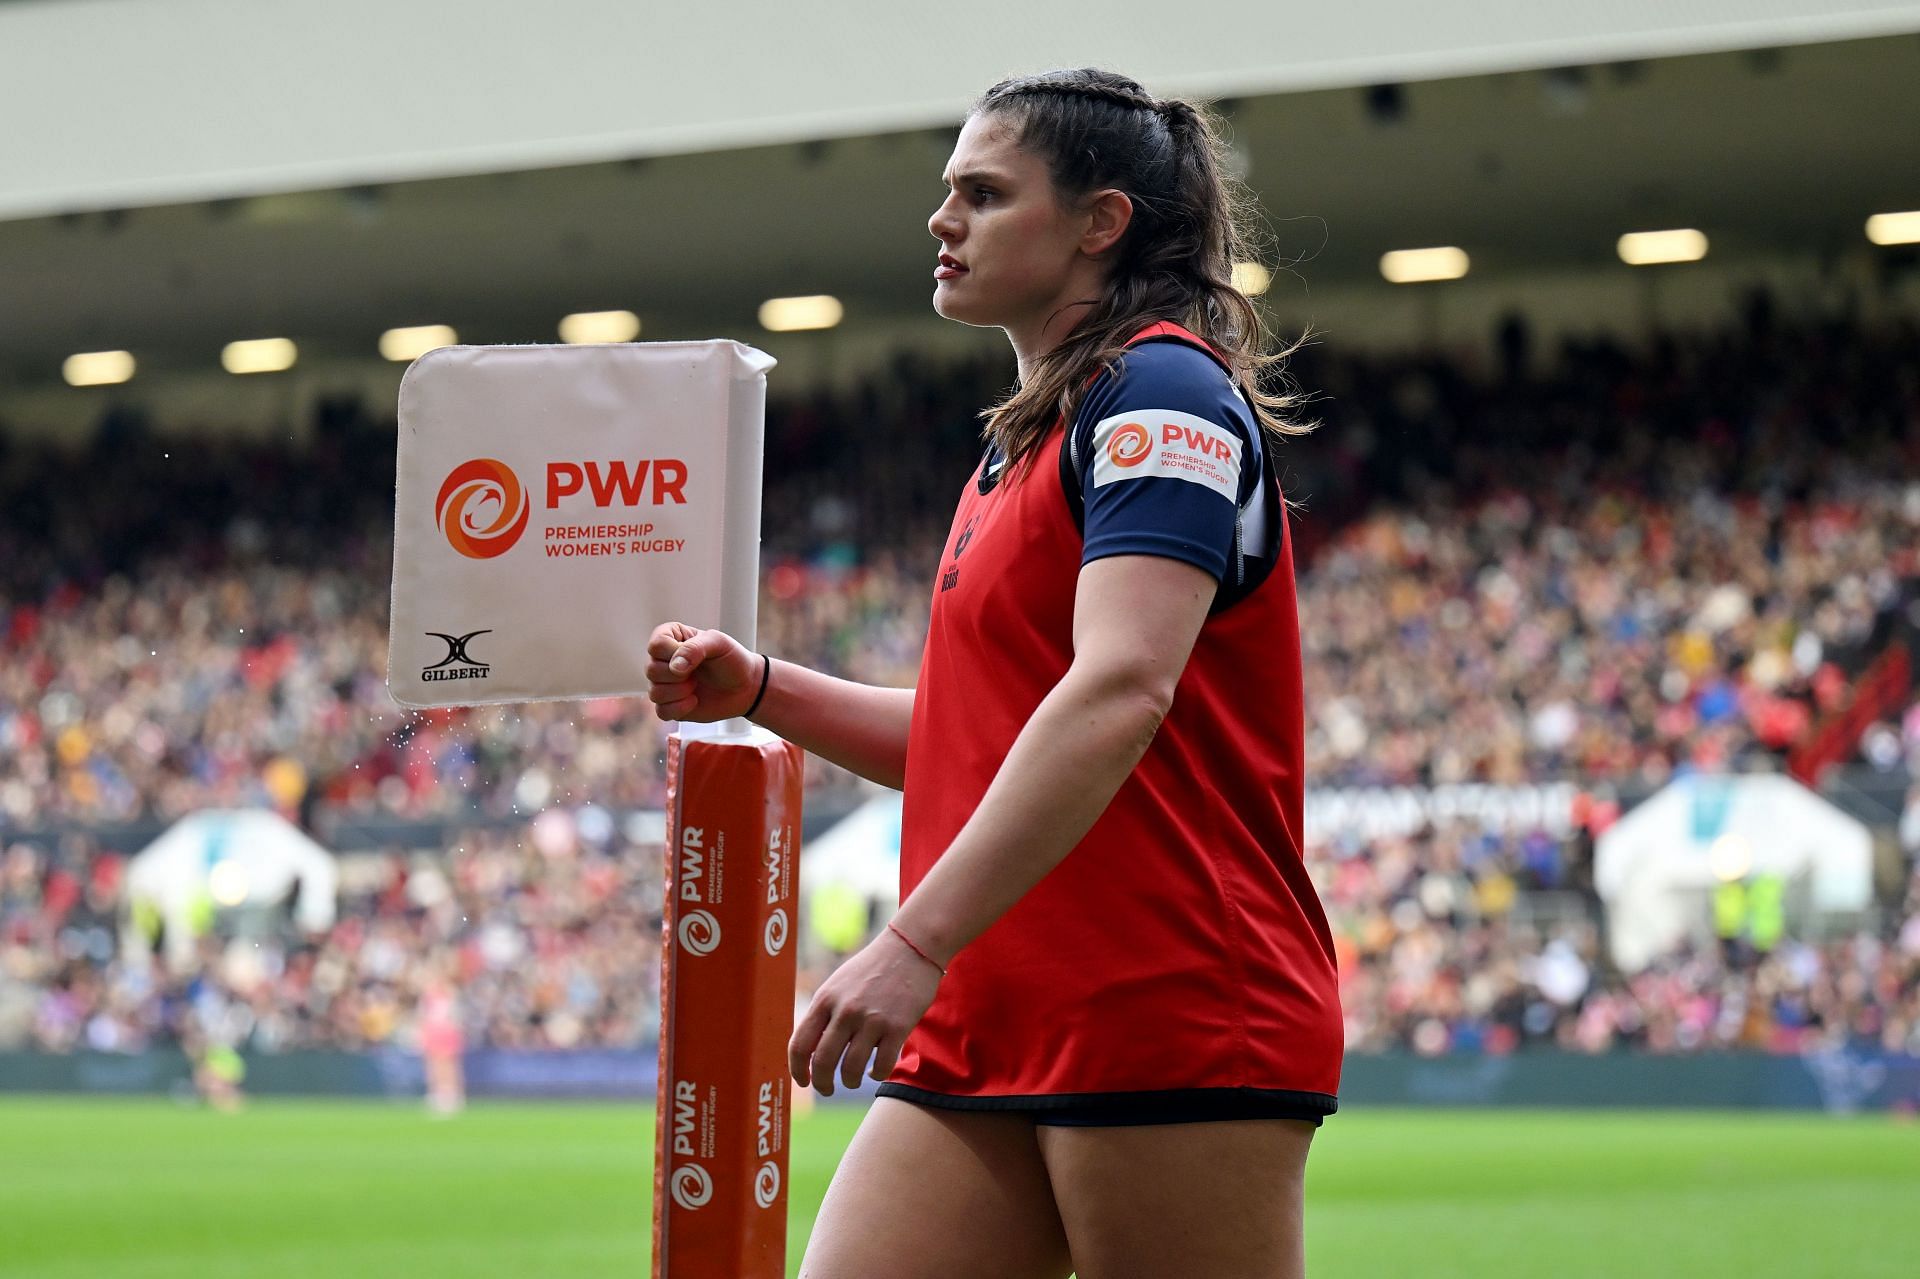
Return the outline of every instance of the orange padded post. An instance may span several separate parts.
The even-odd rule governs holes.
[[[696,737],[673,734],[668,743],[668,843],[654,1210],[654,1279],[783,1279],[785,1268],[790,1094],[786,1050],[792,1028],[796,967],[796,854],[801,811],[803,751],[756,728],[750,734]]]

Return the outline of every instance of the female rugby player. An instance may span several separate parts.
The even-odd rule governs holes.
[[[1311,1134],[1336,1104],[1342,1033],[1330,932],[1301,861],[1302,662],[1286,514],[1271,458],[1290,402],[1260,389],[1260,323],[1230,276],[1245,221],[1220,171],[1218,138],[1203,112],[1104,71],[1078,70],[1005,81],[982,96],[962,128],[929,229],[940,244],[933,307],[949,320],[1004,329],[1018,358],[1018,387],[987,413],[987,454],[966,486],[933,584],[930,628],[917,689],[862,687],[748,651],[725,634],[668,623],[650,637],[650,693],[663,719],[710,721],[739,715],[904,794],[901,906],[887,928],[823,982],[790,1040],[792,1074],[826,1092],[867,1072],[886,1082],[833,1179],[801,1270],[811,1279],[1281,1279],[1302,1274],[1302,1182]]]

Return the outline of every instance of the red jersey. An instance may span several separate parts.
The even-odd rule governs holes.
[[[957,957],[881,1093],[936,1105],[1045,1112],[1072,1099],[1126,1102],[1252,1096],[1281,1102],[1279,1113],[1320,1116],[1335,1109],[1343,1038],[1332,937],[1301,856],[1303,733],[1301,651],[1290,545],[1272,466],[1261,458],[1260,476],[1279,526],[1265,580],[1204,623],[1163,726],[1100,818],[1062,862]],[[908,743],[902,824],[901,895],[909,895],[972,815],[1026,721],[1071,666],[1074,593],[1086,546],[1061,482],[1062,423],[1027,465],[986,483],[984,462],[963,493],[939,569]],[[1163,324],[1135,336],[1166,335],[1207,348],[1187,331]],[[1108,441],[1123,466],[1137,462],[1134,440]],[[1118,406],[1153,427],[1153,404]],[[1185,441],[1209,448],[1211,435],[1192,427]],[[1173,474],[1184,462],[1169,455],[1162,469]]]

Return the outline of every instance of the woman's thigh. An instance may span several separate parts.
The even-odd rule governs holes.
[[[1212,1279],[1299,1279],[1305,1273],[1302,1227],[1304,1169],[1314,1126],[1301,1121],[1268,1119],[1120,1127],[1042,1126],[1035,1130],[1079,1279],[1163,1279],[1167,1276],[1205,1275]]]
[[[895,1099],[876,1100],[838,1167],[813,1230],[800,1273],[802,1279],[1066,1279],[1070,1270],[1066,1241],[1030,1120],[1022,1116],[935,1110]]]

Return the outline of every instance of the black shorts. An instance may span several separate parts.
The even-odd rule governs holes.
[[[1286,1119],[1310,1122],[1317,1127],[1337,1109],[1337,1097],[1314,1092],[1250,1088],[1209,1088],[1019,1096],[972,1096],[937,1093],[905,1085],[882,1082],[876,1094],[939,1109],[976,1112],[1010,1112],[1028,1115],[1036,1124],[1058,1126],[1129,1126],[1253,1119]]]

